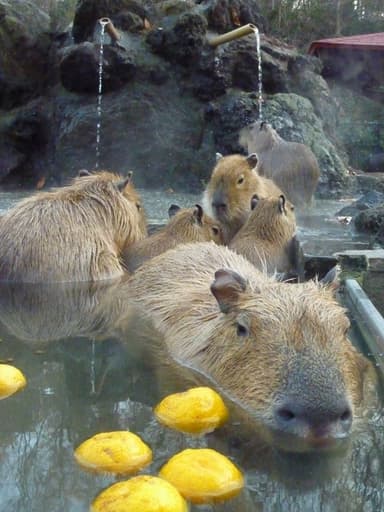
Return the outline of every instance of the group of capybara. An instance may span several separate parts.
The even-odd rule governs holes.
[[[349,438],[363,407],[366,394],[374,388],[374,375],[371,365],[353,346],[348,339],[349,320],[334,296],[334,287],[317,282],[291,283],[277,277],[292,270],[290,247],[296,231],[295,213],[289,187],[267,165],[274,165],[274,158],[262,160],[263,172],[258,172],[260,162],[256,154],[219,156],[203,196],[202,206],[198,204],[190,208],[171,207],[169,223],[148,237],[144,210],[130,175],[124,177],[105,171],[92,173],[82,172],[70,185],[47,192],[41,192],[20,202],[6,213],[1,219],[0,279],[4,281],[39,283],[43,282],[96,281],[124,277],[118,285],[119,299],[130,303],[149,319],[162,338],[169,354],[178,362],[202,372],[265,427],[266,437],[278,446],[285,436],[293,451],[333,448]],[[311,168],[308,193],[301,198],[310,201],[318,175],[317,170]],[[264,132],[267,128],[263,124],[258,130]]]

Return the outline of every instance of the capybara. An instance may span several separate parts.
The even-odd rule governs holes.
[[[343,443],[353,430],[368,392],[374,390],[374,373],[372,365],[356,350],[347,338],[350,323],[344,309],[337,302],[330,288],[313,281],[293,285],[277,281],[258,270],[248,260],[226,247],[207,242],[180,245],[148,261],[129,278],[125,294],[152,320],[162,336],[171,356],[179,363],[195,369],[210,377],[222,391],[238,403],[263,425],[265,439],[289,450],[331,449]]]
[[[257,122],[241,130],[239,142],[247,151],[255,152],[258,158],[257,171],[260,175],[272,179],[295,205],[310,204],[320,176],[320,171],[317,159],[311,149],[306,145],[301,143],[286,141],[266,122]]]
[[[121,252],[126,246],[143,238],[146,234],[146,221],[140,198],[132,184],[130,175],[125,178],[107,171],[101,171],[96,173],[75,178],[70,185],[50,191],[38,193],[18,203],[4,215],[0,228],[0,279],[4,281],[37,282],[94,281],[117,277],[124,272],[121,260]]]
[[[246,222],[230,242],[229,247],[244,256],[258,268],[269,273],[279,272],[284,273],[288,273],[293,272],[290,249],[292,239],[296,230],[296,220],[294,211],[294,207],[282,194],[278,197],[260,198],[255,194],[251,201],[251,212]]]
[[[245,222],[250,211],[251,198],[256,193],[259,197],[278,196],[283,193],[273,182],[273,181],[258,175],[255,169],[258,161],[256,154],[251,154],[246,157],[239,154],[229,155],[224,157],[218,154],[218,159],[203,195],[203,206],[205,211],[220,222],[223,226],[225,241],[227,244]]]
[[[134,272],[145,261],[171,248],[183,243],[208,241],[212,240],[219,244],[223,243],[222,229],[219,223],[204,213],[202,207],[198,204],[191,208],[178,208],[177,205],[172,205],[169,210],[170,219],[166,226],[147,238],[137,242],[131,246],[127,248],[123,256],[124,261],[129,271]]]

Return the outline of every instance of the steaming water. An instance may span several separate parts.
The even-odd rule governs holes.
[[[101,27],[100,34],[99,66],[98,69],[98,86],[97,109],[97,114],[96,137],[96,158],[95,169],[99,168],[101,133],[102,107],[103,83],[103,59],[104,47],[105,31],[105,27],[109,21],[106,21],[102,18],[99,22]]]
[[[262,74],[262,64],[261,57],[260,38],[259,30],[256,26],[254,30],[256,41],[256,47],[258,63],[258,96],[259,118],[259,122],[263,121],[263,97]]]
[[[145,325],[140,323],[134,329],[126,327],[116,334],[108,302],[100,308],[110,288],[94,286],[60,290],[56,285],[51,287],[20,286],[12,287],[1,285],[0,290],[0,358],[17,366],[26,374],[28,384],[25,390],[1,402],[0,443],[0,510],[16,512],[86,512],[95,496],[106,487],[116,481],[115,477],[85,473],[76,465],[73,455],[74,449],[87,438],[101,431],[128,429],[140,435],[152,448],[155,460],[143,473],[156,474],[164,462],[176,452],[190,446],[210,446],[229,456],[246,474],[246,487],[239,497],[223,505],[192,507],[191,512],[307,512],[384,511],[384,487],[381,482],[384,471],[384,423],[381,406],[369,421],[362,423],[361,432],[353,439],[349,451],[331,456],[302,457],[276,453],[260,443],[255,428],[235,409],[227,426],[223,429],[198,439],[186,436],[159,425],[153,416],[152,408],[167,394],[196,384],[197,377],[186,370],[179,374],[178,367],[165,366],[162,356],[152,357],[150,348],[159,341],[153,338]],[[315,208],[299,215],[300,233],[304,243],[313,248],[327,236],[332,240],[331,247],[369,243],[355,237],[351,227],[334,222],[334,213],[343,205],[335,201],[318,201]],[[141,192],[150,223],[163,223],[167,217],[167,210],[171,202],[186,206],[195,204],[199,197],[187,194],[169,194],[149,190]],[[0,208],[5,211],[20,195],[0,194]],[[360,343],[358,329],[351,332],[355,340]]]

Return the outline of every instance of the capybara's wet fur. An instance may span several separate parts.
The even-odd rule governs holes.
[[[101,171],[96,173],[75,178],[70,185],[47,192],[41,192],[20,202],[5,214],[0,224],[0,279],[5,281],[38,282],[94,281],[112,278],[122,275],[124,271],[121,261],[121,252],[126,246],[143,238],[146,234],[146,221],[139,197],[132,184],[129,176],[125,178],[107,171]]]
[[[287,434],[288,438],[287,449],[303,450],[333,447],[349,436],[359,416],[366,394],[374,388],[374,373],[371,365],[352,345],[347,337],[349,322],[344,309],[337,303],[330,288],[320,285],[314,281],[292,285],[276,281],[256,269],[249,261],[226,247],[207,242],[179,246],[148,261],[131,276],[125,292],[154,323],[162,336],[171,355],[177,362],[194,368],[211,377],[219,387],[264,425],[266,439],[280,444]]]
[[[255,195],[251,201],[252,210],[246,222],[231,241],[229,247],[244,256],[258,268],[269,273],[279,272],[283,272],[287,273],[293,271],[290,252],[290,244],[296,230],[296,220],[294,210],[294,206],[282,195],[278,197],[259,198]]]
[[[255,122],[254,124],[241,130],[239,142],[248,151],[257,153],[258,159],[257,172],[261,175],[271,179],[275,182],[293,203],[297,206],[310,203],[317,186],[320,175],[320,171],[317,159],[311,149],[306,145],[301,143],[286,141],[266,122]]]
[[[204,213],[200,204],[190,208],[181,208],[171,217],[166,226],[147,238],[137,242],[128,248],[123,257],[128,270],[131,272],[135,271],[143,262],[171,248],[183,243],[208,241],[212,240],[219,244],[223,244],[223,238],[222,229],[219,223]]]
[[[250,211],[251,198],[255,193],[260,197],[279,196],[282,192],[273,182],[273,181],[258,175],[255,169],[258,161],[256,155],[252,154],[246,157],[239,154],[235,154],[219,158],[212,172],[212,174],[203,195],[203,207],[208,214],[220,221],[224,228],[226,244],[227,244],[245,222]]]

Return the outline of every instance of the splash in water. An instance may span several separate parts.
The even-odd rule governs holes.
[[[109,19],[103,18],[99,20],[100,26],[101,24],[100,41],[99,63],[98,70],[98,89],[97,112],[96,139],[96,160],[95,169],[99,168],[100,151],[101,129],[102,104],[103,82],[103,56],[104,48],[105,26],[109,23]]]
[[[262,66],[261,57],[260,38],[260,34],[258,29],[255,25],[254,30],[255,35],[256,39],[256,45],[258,64],[258,98],[259,116],[259,120],[263,122],[263,102],[262,79]]]

